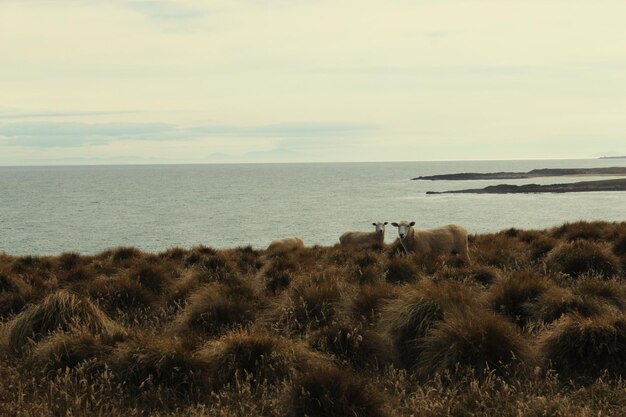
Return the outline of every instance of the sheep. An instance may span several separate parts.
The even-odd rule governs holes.
[[[342,234],[339,239],[341,245],[344,246],[359,245],[374,244],[383,245],[384,241],[385,227],[389,222],[379,222],[371,224],[375,227],[375,231],[371,232],[350,231]]]
[[[468,247],[468,236],[467,232],[463,227],[453,224],[437,228],[421,230],[414,229],[415,222],[402,221],[399,223],[393,222],[392,225],[397,228],[401,243],[406,252],[443,254],[447,254],[451,253],[460,255],[466,262],[470,262]]]
[[[293,249],[304,248],[304,243],[301,238],[296,236],[288,237],[279,239],[273,240],[267,248],[268,251],[285,250],[289,250]]]

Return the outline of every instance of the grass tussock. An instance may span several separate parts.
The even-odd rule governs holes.
[[[394,283],[405,283],[418,281],[420,277],[420,271],[413,257],[405,256],[407,257],[395,257],[390,261],[385,273],[387,281]]]
[[[206,367],[206,363],[198,358],[177,339],[170,336],[159,336],[152,334],[140,334],[125,342],[118,345],[109,356],[107,365],[111,370],[116,380],[128,387],[133,393],[140,393],[156,386],[167,389],[169,393],[176,397],[196,397],[203,391],[208,383]]]
[[[178,332],[192,331],[208,335],[215,335],[230,328],[245,326],[253,321],[255,317],[257,306],[255,302],[256,297],[253,290],[249,287],[244,285],[232,287],[219,283],[213,283],[204,286],[191,295],[187,306],[178,319]]]
[[[383,332],[392,343],[395,361],[398,365],[408,368],[415,366],[422,351],[422,339],[449,314],[459,314],[477,307],[476,294],[471,288],[465,288],[456,282],[445,282],[435,283],[427,281],[422,281],[417,285],[403,290],[399,297],[386,304],[382,311],[381,327]]]
[[[337,311],[342,295],[342,287],[335,274],[329,274],[303,279],[293,285],[289,293],[289,300],[290,304],[289,309],[293,326],[303,330],[311,328],[318,328],[332,321],[336,315]]]
[[[172,276],[171,271],[167,271],[167,265],[157,265],[146,262],[142,262],[134,266],[128,270],[127,274],[129,281],[137,283],[140,287],[144,288],[153,293],[160,294],[164,292],[171,283]]]
[[[86,294],[106,310],[110,314],[120,311],[125,311],[135,309],[141,309],[149,307],[155,302],[155,296],[148,290],[141,286],[138,282],[131,280],[126,276],[123,276],[114,278],[102,277],[88,283],[83,283],[76,289]]]
[[[465,314],[451,316],[437,326],[425,336],[421,342],[421,352],[415,364],[416,371],[422,378],[426,379],[445,372],[452,372],[459,367],[475,371],[476,377],[484,377],[489,369],[501,373],[508,373],[515,365],[525,363],[530,357],[529,348],[516,327],[505,319],[485,310],[477,309]]]
[[[507,276],[492,286],[490,290],[490,302],[493,310],[508,317],[517,324],[523,325],[527,323],[533,314],[532,309],[529,307],[538,300],[541,295],[550,289],[553,285],[549,279],[530,270],[518,271]]]
[[[596,274],[608,278],[618,275],[621,271],[621,265],[619,260],[611,251],[608,245],[603,243],[584,240],[575,240],[575,241],[562,244],[550,251],[546,257],[546,264],[551,271],[569,275],[573,277],[578,277],[587,274]]]
[[[58,332],[53,334],[35,347],[28,357],[28,364],[33,368],[39,370],[45,374],[53,374],[57,372],[76,367],[82,363],[91,361],[91,367],[99,369],[103,366],[100,360],[109,350],[108,346],[102,342],[101,338],[93,333],[88,329],[75,329],[71,332]]]
[[[540,343],[540,351],[545,359],[550,362],[548,366],[554,369],[564,378],[597,378],[606,371],[612,376],[621,377],[626,376],[626,316],[622,313],[607,313],[600,315],[594,315],[587,317],[577,314],[572,314],[564,317],[542,335]]]
[[[347,363],[356,367],[367,367],[381,368],[386,365],[391,363],[390,349],[385,339],[378,333],[360,325],[353,326],[349,325],[335,324],[322,329],[312,335],[310,342],[312,348],[330,355],[336,360],[342,363]]]
[[[125,334],[124,329],[113,321],[102,311],[89,300],[64,290],[59,290],[45,298],[37,304],[31,306],[13,319],[8,326],[8,347],[12,352],[21,353],[33,342],[39,341],[55,331],[69,331],[74,328],[81,327],[88,329],[95,334],[99,334],[108,339],[122,338]]]
[[[291,417],[319,416],[336,417],[387,417],[391,415],[386,406],[386,399],[381,393],[370,386],[361,378],[346,371],[330,367],[322,367],[312,370],[295,381],[291,391],[287,415]]]
[[[304,369],[310,356],[300,344],[289,340],[258,331],[246,331],[236,330],[225,335],[219,339],[209,342],[198,352],[198,356],[207,364],[211,385],[214,389],[218,389],[228,384],[233,384],[241,380],[249,380],[253,385],[258,386],[265,383],[275,384],[288,378],[296,372]]]
[[[0,252],[0,381],[0,415],[31,416],[97,415],[162,417],[239,416],[415,416],[435,417],[548,416],[623,417],[626,406],[626,330],[626,223],[578,222],[547,230],[512,230],[470,236],[471,264],[451,255],[405,254],[397,243],[379,248],[310,247],[273,253],[248,247],[219,250],[209,247],[175,248],[153,255],[134,248],[114,248],[93,256],[65,253],[55,256],[14,256]]]
[[[7,325],[7,343],[10,350],[15,353],[22,353],[34,342],[38,342],[54,332],[59,331],[70,331],[76,328],[84,328],[109,340],[115,340],[125,336],[125,330],[112,320],[91,301],[78,295],[65,290],[61,290],[49,295],[39,302],[30,306],[10,321]]]

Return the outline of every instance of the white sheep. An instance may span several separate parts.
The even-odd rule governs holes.
[[[339,239],[342,246],[377,244],[382,245],[384,242],[385,226],[389,222],[380,222],[371,224],[375,226],[375,231],[371,232],[350,231],[342,234]]]
[[[292,236],[274,240],[271,242],[267,249],[269,251],[284,250],[288,250],[300,248],[304,248],[304,243],[301,238],[296,236]]]
[[[402,221],[399,223],[393,222],[392,225],[397,228],[401,243],[406,252],[444,254],[458,254],[469,263],[470,261],[468,250],[468,233],[463,227],[453,224],[437,228],[421,230],[414,229],[415,222]]]

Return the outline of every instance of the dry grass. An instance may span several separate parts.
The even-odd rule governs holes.
[[[59,290],[45,298],[40,302],[31,306],[16,317],[9,323],[7,332],[8,336],[7,344],[9,349],[16,353],[22,353],[32,342],[36,342],[56,331],[69,331],[76,327],[84,327],[94,333],[110,339],[118,338],[125,335],[124,329],[113,321],[103,312],[89,300],[64,290]]]
[[[429,417],[546,416],[623,417],[626,406],[626,318],[626,252],[626,223],[578,222],[545,231],[511,229],[498,233],[471,236],[470,249],[473,261],[469,266],[452,256],[404,255],[396,244],[381,248],[313,247],[269,254],[249,247],[219,250],[204,246],[170,249],[157,255],[126,247],[112,249],[90,257],[72,253],[44,257],[0,255],[0,375],[0,415],[53,417],[69,415],[194,417],[207,416],[422,416]]]

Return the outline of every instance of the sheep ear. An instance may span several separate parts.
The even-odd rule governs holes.
[[[377,224],[376,223],[372,223],[373,226],[377,226]]]
[[[409,223],[409,227],[410,225],[411,227],[415,225],[415,222],[413,221]]]
[[[389,222],[384,222],[384,225],[387,225],[388,223]]]
[[[398,227],[398,223],[394,222],[390,223],[393,225],[391,226]]]

